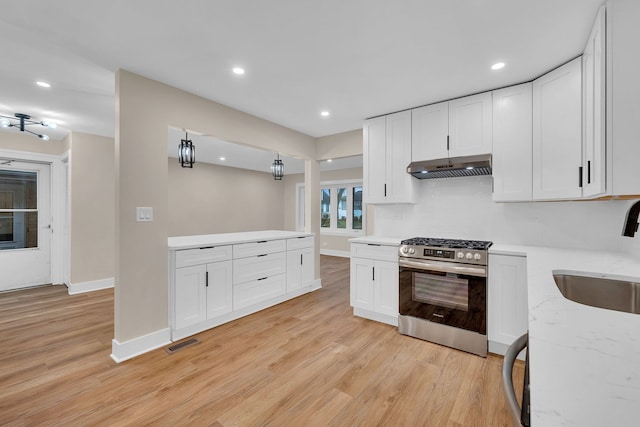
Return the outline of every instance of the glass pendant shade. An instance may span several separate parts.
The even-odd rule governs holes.
[[[182,139],[180,144],[178,146],[178,159],[180,163],[183,168],[193,168],[193,164],[195,161],[195,147],[190,139],[188,141],[188,133],[185,134],[185,139]]]

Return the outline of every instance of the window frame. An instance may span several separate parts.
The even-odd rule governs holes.
[[[332,235],[349,236],[355,237],[366,235],[366,206],[362,204],[362,229],[353,229],[353,187],[363,187],[363,180],[359,179],[350,179],[348,180],[322,181],[320,184],[320,190],[326,189],[330,189],[330,227],[320,227],[320,234]],[[296,184],[296,229],[300,231],[304,230],[304,207],[305,187],[303,182]],[[347,219],[346,228],[337,228],[338,216],[338,189],[347,188]]]

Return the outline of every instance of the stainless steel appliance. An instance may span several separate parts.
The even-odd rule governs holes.
[[[455,348],[485,357],[487,353],[486,317],[487,279],[487,251],[493,242],[446,239],[422,238],[413,238],[402,241],[399,250],[399,324],[398,329],[400,333]]]

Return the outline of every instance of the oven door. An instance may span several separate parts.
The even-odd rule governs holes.
[[[399,314],[421,319],[471,331],[486,335],[486,267],[446,262],[399,258]]]

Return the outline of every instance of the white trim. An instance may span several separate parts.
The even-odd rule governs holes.
[[[320,252],[321,255],[335,256],[337,257],[350,258],[350,251],[335,250],[329,249],[321,249]]]
[[[360,187],[363,183],[363,179],[345,179],[347,180],[342,180],[322,181],[320,182],[320,186],[330,186],[349,185],[360,185]]]
[[[509,345],[493,341],[488,341],[488,352],[504,356],[506,353]],[[526,350],[522,350],[516,358],[523,361],[525,360]]]
[[[106,289],[110,288],[114,288],[114,278],[108,278],[78,283],[69,283],[68,288],[68,294],[72,295]]]
[[[394,326],[398,327],[398,317],[380,313],[360,308],[354,307],[353,312],[354,316],[362,317],[379,322],[388,324]]]
[[[50,194],[51,201],[50,214],[52,218],[51,225],[53,230],[51,238],[51,252],[50,256],[51,262],[51,283],[56,284],[61,284],[64,280],[64,257],[63,232],[65,214],[62,199],[66,191],[65,186],[63,160],[69,156],[69,150],[61,155],[55,155],[29,152],[14,150],[0,149],[0,158],[10,159],[28,162],[45,163],[50,164],[50,185],[51,189]]]
[[[314,279],[314,280],[310,286],[310,292],[312,292],[322,288],[321,281],[321,279]]]
[[[115,339],[112,340],[112,353],[110,356],[117,364],[156,349],[171,343],[170,336],[170,329],[166,328],[155,332],[120,343]]]

